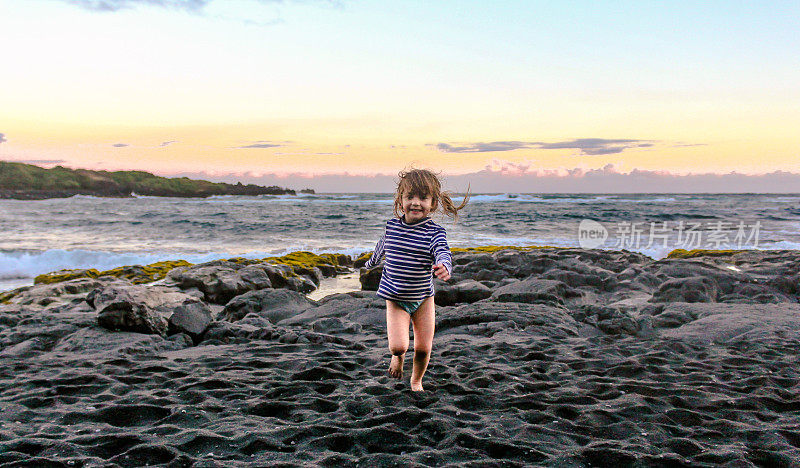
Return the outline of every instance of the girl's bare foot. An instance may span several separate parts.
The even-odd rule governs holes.
[[[404,355],[396,356],[398,355],[393,355],[391,361],[388,373],[393,377],[398,378],[402,378],[403,370],[403,359]]]
[[[411,390],[414,391],[423,391],[423,388],[421,382],[414,382],[412,381],[410,382],[411,386]]]

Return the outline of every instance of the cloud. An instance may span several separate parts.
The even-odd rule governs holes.
[[[213,0],[62,0],[71,5],[74,5],[91,11],[102,12],[116,12],[122,10],[135,8],[139,6],[152,6],[176,10],[180,10],[197,13],[201,13],[208,4],[212,3]],[[342,0],[319,0],[319,3],[326,3],[338,8],[342,7]],[[283,3],[285,0],[258,0],[262,3]],[[265,23],[249,20],[254,24],[275,24],[283,21],[279,19],[269,23]]]
[[[518,163],[496,159],[492,159],[491,164],[486,165],[484,170],[493,172],[510,173],[525,173],[533,163],[532,161],[527,161],[522,163]]]
[[[0,133],[0,143],[6,142],[7,140],[4,133]]]
[[[235,14],[231,16],[221,12],[235,2],[219,0],[215,3],[220,6],[216,9],[206,7],[212,4],[216,0],[60,0],[66,3],[89,11],[104,14],[112,14],[124,10],[133,10],[143,6],[167,9],[175,11],[180,11],[200,16],[214,20],[231,21],[247,26],[262,27],[273,27],[287,22],[278,14],[273,13],[269,18],[252,17],[257,15],[250,15],[250,17],[242,17]],[[263,4],[282,5],[288,3],[313,3],[327,5],[335,9],[344,10],[344,0],[253,0]]]
[[[513,141],[499,141],[495,142],[486,143],[480,142],[467,144],[467,146],[455,146],[445,143],[438,143],[436,146],[440,151],[445,152],[461,153],[480,152],[508,151],[525,148],[529,148],[536,143]]]
[[[242,24],[252,26],[265,27],[269,27],[281,24],[285,24],[286,22],[283,18],[276,18],[269,20],[259,20],[248,18],[239,18],[231,17],[223,15],[214,15],[213,18],[229,21],[236,21]]]
[[[346,153],[340,152],[314,152],[314,153],[307,151],[301,151],[299,152],[276,152],[272,154],[277,155],[291,155],[295,156],[320,155],[342,155]]]
[[[472,153],[506,151],[511,151],[519,149],[580,149],[580,154],[589,155],[599,155],[619,153],[629,148],[642,147],[651,147],[655,144],[652,140],[619,139],[582,138],[551,143],[539,142],[509,141],[482,142],[461,144],[461,146],[456,146],[446,143],[439,143],[435,145],[439,151],[450,153]]]
[[[123,143],[116,143],[111,146],[116,147],[126,147],[131,145],[124,143]]]
[[[258,141],[254,143],[249,145],[248,145],[236,147],[237,148],[266,148],[279,147],[284,146],[283,144],[273,143],[272,143],[268,141]]]
[[[497,160],[499,166],[467,174],[443,176],[443,184],[447,190],[462,192],[470,185],[473,193],[800,193],[800,173],[777,171],[765,174],[751,175],[733,172],[727,173],[708,173],[683,175],[662,171],[634,169],[627,173],[621,172],[611,164],[595,169],[541,169],[518,171],[528,163],[511,163]],[[269,173],[254,174],[232,173],[223,174],[193,173],[168,174],[172,177],[180,176],[232,183],[238,182],[265,185],[275,185],[298,189],[308,187],[320,192],[347,192],[390,193],[396,185],[396,174],[354,175],[346,173],[332,174],[291,173],[287,174]]]
[[[173,9],[189,11],[200,11],[208,4],[210,0],[65,0],[70,4],[78,6],[91,11],[108,12],[114,12],[125,9],[133,8],[140,5],[155,6]]]
[[[158,146],[163,147],[176,142],[176,141],[172,140],[174,141],[167,141],[163,142]]]
[[[620,153],[626,149],[638,147],[652,147],[654,143],[648,140],[626,139],[581,138],[571,140],[552,143],[539,143],[537,144],[540,149],[576,149],[580,150],[580,154],[587,155],[600,155]]]

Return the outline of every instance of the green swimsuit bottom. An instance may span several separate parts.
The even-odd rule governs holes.
[[[405,310],[411,315],[413,315],[415,311],[419,308],[423,301],[404,301],[392,300],[394,302]]]

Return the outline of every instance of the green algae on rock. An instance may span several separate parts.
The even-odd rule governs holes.
[[[21,293],[29,290],[32,286],[25,286],[4,292],[0,292],[0,304],[4,304],[8,303],[15,297]]]
[[[318,256],[326,259],[331,263],[335,265],[344,267],[352,265],[352,258],[348,255],[337,253],[323,253]]]
[[[61,282],[79,278],[96,278],[103,275],[96,269],[64,269],[36,276],[33,284],[49,284]]]
[[[95,278],[103,276],[112,276],[128,280],[135,284],[141,284],[153,282],[165,278],[168,272],[177,267],[194,265],[186,260],[159,261],[148,265],[131,265],[123,266],[104,271],[100,271],[96,269],[64,269],[36,276],[33,284],[50,284],[78,278]],[[324,253],[319,255],[306,251],[296,251],[280,257],[269,257],[261,259],[248,259],[241,257],[234,257],[226,260],[230,262],[242,265],[248,265],[266,262],[273,264],[287,265],[293,269],[290,275],[294,276],[298,273],[302,274],[315,267],[331,276],[335,274],[344,268],[352,265],[352,261],[348,255],[333,253]],[[3,297],[9,293],[4,293]]]
[[[363,267],[372,255],[373,252],[366,252],[357,257],[353,262],[353,266],[357,268]]]
[[[328,253],[316,254],[306,251],[296,251],[279,257],[267,257],[260,259],[249,259],[241,257],[235,257],[227,259],[227,261],[243,265],[248,265],[265,262],[275,264],[281,264],[293,267],[303,267],[308,268],[323,265],[344,267],[352,265],[352,261],[348,255],[333,253]]]
[[[666,258],[685,258],[708,257],[728,257],[739,253],[751,251],[746,249],[740,250],[724,250],[702,249],[694,249],[690,250],[682,249],[675,249],[668,254]]]
[[[135,265],[123,266],[101,272],[96,269],[71,269],[61,270],[36,276],[34,280],[34,284],[49,284],[56,283],[78,278],[95,278],[103,276],[112,276],[128,280],[135,284],[140,284],[149,283],[164,278],[169,271],[176,267],[193,265],[185,260],[176,260],[174,261],[164,261],[158,262],[144,266],[140,265]]]
[[[148,283],[162,279],[166,276],[168,272],[174,268],[184,266],[190,266],[193,264],[182,259],[181,260],[165,261],[158,262],[144,266],[138,265],[124,266],[101,272],[100,276],[113,276],[131,281],[134,284],[143,284]]]
[[[306,251],[296,251],[280,257],[268,257],[260,260],[264,262],[283,264],[294,267],[303,267],[307,268],[314,267],[318,267],[322,265],[344,267],[353,264],[348,255],[325,253],[319,255]]]

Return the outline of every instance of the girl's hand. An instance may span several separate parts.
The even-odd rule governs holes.
[[[433,272],[436,277],[446,282],[451,276],[447,270],[447,268],[442,264],[437,264],[432,266]]]

